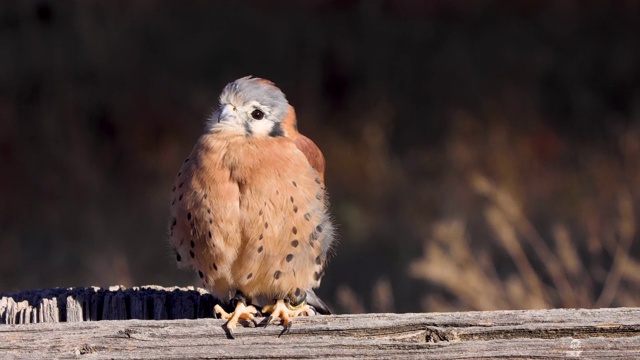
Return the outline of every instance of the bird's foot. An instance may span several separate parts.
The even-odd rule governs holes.
[[[304,302],[294,307],[287,303],[286,303],[284,299],[278,299],[275,304],[264,306],[261,313],[268,313],[270,314],[266,321],[266,325],[267,327],[274,318],[280,318],[284,327],[281,335],[289,331],[291,327],[291,322],[290,318],[303,315],[308,316],[316,312],[305,302]]]
[[[258,314],[258,310],[252,305],[247,306],[244,302],[238,300],[238,302],[233,313],[228,313],[219,305],[215,305],[214,309],[216,314],[218,314],[221,318],[229,320],[223,325],[228,332],[228,334],[232,339],[234,336],[234,329],[240,319],[252,321],[255,325],[254,315]]]

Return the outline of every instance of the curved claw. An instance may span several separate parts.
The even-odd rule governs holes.
[[[285,334],[289,333],[290,330],[292,326],[293,321],[289,321],[288,324],[283,327],[283,329],[278,336],[279,337],[280,337]]]
[[[264,326],[265,328],[270,325],[270,324],[273,319],[273,315],[272,317],[271,315],[267,317],[265,321],[265,325]]]
[[[282,324],[284,328],[279,336],[288,333],[291,327],[292,322],[290,318],[303,315],[309,315],[312,310],[307,304],[302,305],[294,309],[290,308],[284,301],[283,299],[278,299],[274,305],[265,306],[263,309],[264,312],[270,312],[270,314],[266,321],[265,327],[267,327],[273,319],[277,317],[282,319]]]
[[[235,339],[235,336],[232,328],[227,328],[227,327],[223,325],[223,329],[224,329],[228,339]]]
[[[253,321],[253,323],[257,325],[253,315],[257,314],[257,310],[251,305],[247,306],[242,302],[238,302],[235,309],[233,313],[230,314],[225,311],[221,306],[217,305],[214,307],[216,314],[218,314],[224,319],[229,319],[223,326],[227,333],[227,338],[234,339],[235,337],[233,329],[234,329],[240,319],[248,320]]]

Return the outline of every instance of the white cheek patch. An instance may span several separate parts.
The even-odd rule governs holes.
[[[261,120],[255,120],[251,121],[249,125],[252,133],[255,136],[266,136],[271,132],[275,125],[273,121],[265,119]]]

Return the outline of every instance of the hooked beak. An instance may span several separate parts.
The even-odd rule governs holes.
[[[218,113],[218,123],[219,123],[228,119],[232,117],[236,111],[236,107],[230,104],[225,104],[223,105],[222,105]]]

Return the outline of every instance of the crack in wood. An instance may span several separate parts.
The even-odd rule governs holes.
[[[597,326],[584,326],[567,324],[562,327],[551,325],[546,326],[543,328],[534,328],[530,326],[497,326],[492,328],[462,327],[456,327],[451,330],[447,329],[448,325],[432,326],[427,326],[426,342],[437,343],[443,341],[480,341],[504,339],[504,340],[520,338],[543,339],[553,339],[569,337],[580,339],[595,337],[607,337],[612,338],[638,336],[640,333],[640,326],[634,325],[624,325],[620,324],[603,327]]]
[[[208,317],[212,312],[213,297],[196,289],[166,289],[158,287],[125,288],[114,287],[109,289],[54,289],[11,294],[0,294],[0,323],[10,323],[0,326],[0,350],[3,358],[39,358],[88,356],[98,358],[213,358],[217,357],[240,358],[351,358],[361,356],[376,358],[414,357],[431,359],[450,358],[532,358],[547,359],[578,356],[586,358],[640,358],[640,308],[594,309],[556,309],[548,310],[395,314],[369,314],[318,316],[295,318],[290,333],[279,338],[280,327],[237,327],[235,340],[227,340],[223,328],[224,320],[210,318],[190,320],[197,317]],[[185,317],[175,320],[83,321],[91,320],[127,318],[139,315],[147,319]]]
[[[451,336],[449,331],[432,326],[427,326],[425,333],[425,342],[430,343],[438,343],[444,341],[449,341],[456,339],[452,336]]]
[[[76,353],[79,355],[83,355],[92,354],[98,352],[100,347],[98,346],[88,344],[84,344],[76,350]]]

